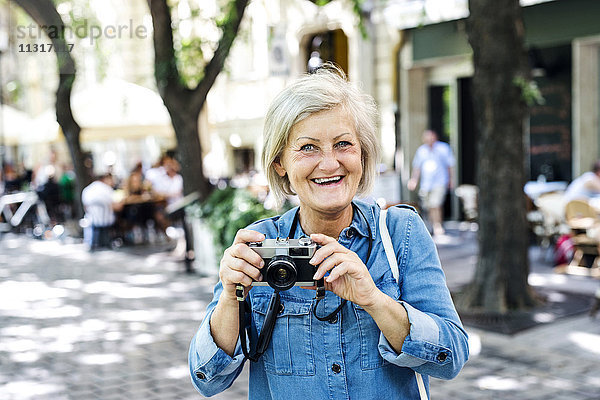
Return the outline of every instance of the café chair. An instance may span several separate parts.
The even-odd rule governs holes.
[[[455,195],[460,199],[462,206],[462,210],[464,214],[466,221],[471,222],[477,221],[478,215],[478,198],[479,190],[477,186],[468,184],[460,184],[455,190]]]
[[[553,246],[561,235],[570,233],[570,228],[566,225],[565,218],[564,191],[556,191],[540,194],[533,202],[536,209],[527,213],[527,218],[539,244],[542,249],[552,250]]]
[[[600,220],[595,210],[586,201],[580,200],[572,200],[565,205],[565,215],[566,221],[571,230],[572,240],[575,250],[573,258],[567,267],[567,273],[596,276],[600,270],[600,259],[599,255],[600,235]],[[585,256],[593,257],[593,261],[590,268],[585,264]]]

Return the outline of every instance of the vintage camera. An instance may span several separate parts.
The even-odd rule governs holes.
[[[248,245],[263,258],[265,264],[261,271],[263,278],[263,282],[253,282],[252,286],[263,285],[269,285],[274,289],[280,291],[284,291],[296,286],[315,286],[317,282],[312,279],[317,267],[308,263],[319,246],[308,237],[304,237],[299,239],[289,239],[285,238],[267,239],[262,242],[251,242]]]

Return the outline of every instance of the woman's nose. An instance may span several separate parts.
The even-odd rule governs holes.
[[[325,151],[321,160],[319,167],[322,171],[333,171],[337,170],[340,164],[334,151]]]

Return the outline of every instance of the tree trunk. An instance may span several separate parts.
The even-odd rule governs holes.
[[[80,128],[73,116],[70,103],[72,88],[76,73],[75,63],[68,50],[67,42],[64,37],[64,24],[54,5],[51,0],[15,0],[25,11],[47,34],[51,31],[50,38],[56,51],[59,74],[59,83],[56,94],[56,112],[57,120],[65,137],[71,157],[76,177],[75,187],[76,191],[74,217],[79,219],[83,214],[83,209],[81,203],[81,193],[84,187],[90,183],[92,178],[84,164],[84,159],[80,144]]]
[[[181,173],[184,183],[184,193],[188,194],[196,192],[200,195],[200,199],[203,200],[210,194],[211,187],[204,175],[203,168],[202,154],[198,124],[198,118],[199,112],[189,111],[183,112],[186,106],[185,102],[185,96],[181,97],[173,97],[175,98],[165,97],[165,103],[170,105],[168,107],[178,144],[177,155],[182,166]],[[171,111],[170,107],[174,107],[177,111]]]
[[[526,217],[526,203],[523,189],[525,182],[525,153],[523,128],[527,111],[521,88],[516,82],[519,78],[529,81],[529,69],[524,44],[524,29],[519,0],[469,0],[470,16],[467,21],[467,33],[473,52],[474,73],[473,84],[476,119],[480,135],[478,163],[479,209],[479,243],[480,253],[474,279],[458,301],[459,308],[503,313],[535,305],[533,293],[527,282],[529,271],[528,251],[529,239]]]
[[[210,192],[210,186],[203,173],[202,154],[198,125],[198,118],[204,104],[209,91],[223,67],[239,28],[246,7],[249,0],[230,0],[225,21],[222,27],[222,36],[211,60],[205,65],[203,77],[195,88],[190,89],[185,86],[177,68],[172,29],[172,21],[169,7],[166,0],[147,0],[152,17],[154,34],[153,38],[155,54],[155,76],[159,92],[170,115],[177,139],[179,160],[182,166],[182,175],[184,182],[184,191],[186,195],[195,192],[199,194],[201,202],[207,198]]]

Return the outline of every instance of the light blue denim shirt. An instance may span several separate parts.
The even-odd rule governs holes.
[[[256,363],[250,362],[249,399],[373,399],[377,398],[400,399],[419,399],[415,370],[423,375],[425,386],[429,390],[428,376],[450,380],[456,376],[468,359],[467,335],[452,302],[435,246],[422,220],[414,210],[403,207],[392,207],[388,213],[387,222],[399,266],[399,283],[393,278],[380,237],[377,223],[380,211],[377,205],[354,200],[367,219],[355,212],[351,225],[341,232],[339,242],[359,255],[364,262],[368,252],[369,236],[373,239],[371,256],[366,264],[377,287],[406,307],[410,323],[410,333],[405,340],[400,354],[394,351],[369,314],[358,305],[347,302],[333,322],[318,321],[311,311],[316,304],[314,291],[296,287],[281,293],[282,311],[278,315],[271,342],[263,356]],[[240,373],[245,362],[239,341],[233,358],[216,346],[210,332],[209,320],[223,288],[219,282],[215,287],[213,300],[208,306],[206,315],[190,345],[189,366],[193,384],[202,395],[211,396],[228,388]],[[251,309],[251,342],[256,342],[273,291],[269,286],[252,288],[249,294]],[[252,224],[249,228],[265,234],[267,238],[286,237],[297,209],[293,209],[282,215]],[[340,304],[341,298],[328,291],[318,307],[319,316],[329,314]],[[293,237],[301,237],[303,233],[299,224]]]

